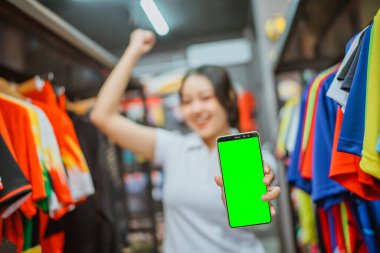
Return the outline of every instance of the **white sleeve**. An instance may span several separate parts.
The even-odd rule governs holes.
[[[156,131],[156,141],[154,151],[154,163],[155,163],[160,166],[165,166],[170,158],[171,159],[172,159],[175,152],[173,152],[180,141],[181,139],[181,135],[170,131],[158,128]]]

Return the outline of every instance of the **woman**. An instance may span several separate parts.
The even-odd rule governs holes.
[[[165,220],[164,253],[172,253],[205,252],[209,253],[252,252],[264,252],[262,245],[248,229],[230,229],[227,220],[226,211],[219,199],[220,192],[218,188],[214,186],[213,177],[220,174],[218,164],[215,140],[217,136],[231,133],[231,128],[237,120],[236,97],[227,74],[222,68],[214,67],[205,67],[191,72],[185,77],[180,91],[181,105],[184,121],[194,133],[184,136],[164,130],[140,125],[120,115],[117,111],[118,105],[125,90],[131,74],[132,67],[141,56],[150,51],[155,43],[155,36],[150,31],[136,30],[131,34],[130,43],[120,60],[105,82],[99,93],[96,104],[91,114],[91,120],[108,136],[121,146],[150,160],[162,165],[165,175],[164,196],[163,200]],[[268,193],[263,196],[263,200],[268,201],[275,199],[281,191],[278,187],[269,187]],[[267,166],[264,181],[268,187],[273,179],[273,175]],[[221,178],[216,176],[217,185],[222,185]],[[271,204],[272,216],[275,209]]]

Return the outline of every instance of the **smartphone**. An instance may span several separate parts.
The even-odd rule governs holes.
[[[258,132],[250,132],[224,136],[217,137],[217,146],[219,157],[219,163],[224,184],[224,188],[229,224],[231,228],[249,226],[270,223],[271,221],[269,202],[265,202],[260,198],[268,191],[263,181],[264,177],[264,170],[261,151],[259,136]]]

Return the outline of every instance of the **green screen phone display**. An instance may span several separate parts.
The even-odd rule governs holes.
[[[263,183],[264,173],[259,137],[257,132],[251,132],[242,134],[219,137],[217,140],[222,177],[223,178],[227,209],[230,226],[231,228],[246,226],[268,223],[271,221],[270,211],[268,202],[264,202],[261,198],[267,191],[265,184]]]

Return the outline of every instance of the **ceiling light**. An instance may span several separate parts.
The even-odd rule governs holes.
[[[162,36],[166,35],[169,31],[169,27],[159,10],[154,1],[152,0],[140,0],[140,4],[145,13],[150,21],[154,28],[157,33],[158,34]]]

